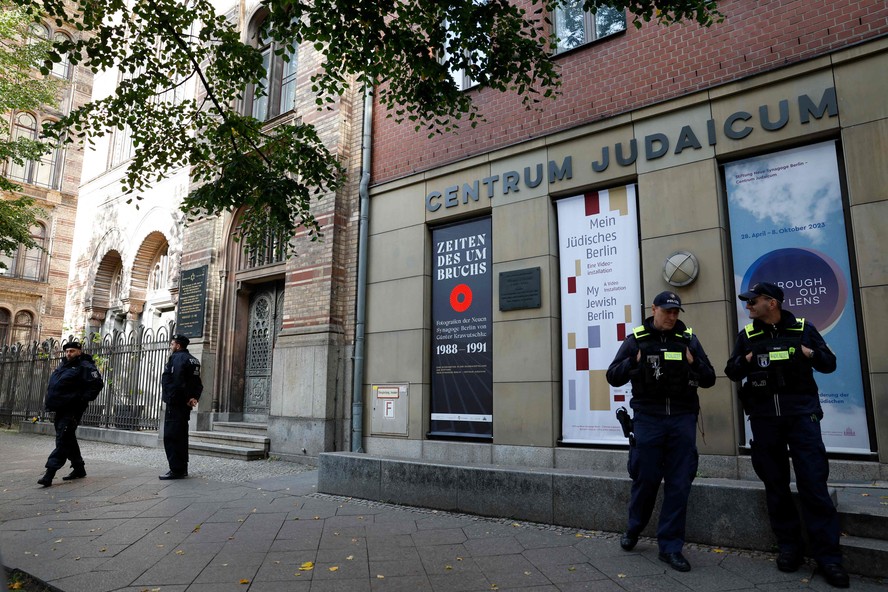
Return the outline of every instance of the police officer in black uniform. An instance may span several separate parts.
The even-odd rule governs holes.
[[[785,293],[774,283],[760,282],[738,296],[745,303],[751,321],[738,335],[725,371],[730,380],[742,381],[739,391],[744,411],[749,417],[752,432],[751,457],[754,470],[765,485],[770,522],[777,539],[779,551],[776,563],[781,572],[796,572],[803,561],[800,519],[790,491],[790,456],[794,467],[801,506],[810,545],[810,552],[827,582],[836,587],[849,587],[849,578],[841,563],[839,518],[827,487],[829,467],[820,427],[823,415],[813,371],[831,374],[836,368],[836,358],[814,326],[782,308]]]
[[[682,309],[680,297],[671,292],[662,292],[654,298],[651,315],[624,340],[606,374],[608,384],[619,387],[631,381],[634,437],[630,441],[628,468],[632,483],[627,530],[619,541],[624,550],[631,552],[651,517],[660,484],[664,480],[664,495],[657,534],[660,559],[679,571],[689,571],[691,566],[682,554],[684,540],[688,497],[697,470],[696,423],[699,410],[698,387],[707,388],[715,384],[715,373],[697,337],[678,317]]]
[[[159,480],[181,479],[188,476],[188,432],[191,410],[197,406],[203,389],[200,377],[200,363],[187,349],[190,340],[184,335],[177,334],[172,337],[170,344],[171,354],[165,366],[162,376],[162,399],[166,406],[164,421],[164,446],[170,469],[167,473],[159,476]]]
[[[46,410],[55,412],[54,421],[56,436],[56,444],[45,464],[46,472],[37,482],[44,487],[50,487],[57,471],[64,467],[66,461],[70,460],[73,471],[62,479],[66,481],[86,477],[85,465],[76,436],[76,430],[89,403],[96,398],[104,385],[102,378],[91,355],[83,353],[81,344],[73,340],[63,345],[65,358],[50,376],[45,403]]]

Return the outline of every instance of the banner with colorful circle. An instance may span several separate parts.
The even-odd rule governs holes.
[[[431,402],[430,435],[457,436],[488,439],[492,437],[493,392],[492,355],[492,260],[491,217],[484,218],[433,229],[431,384]]]
[[[837,370],[830,374],[815,373],[824,414],[821,426],[824,442],[830,451],[848,453],[871,453],[857,326],[856,305],[852,287],[843,202],[835,142],[830,141],[743,160],[724,166],[729,210],[736,293],[743,292],[756,282],[765,281],[780,285],[785,295],[784,308],[812,323],[822,335],[839,360]],[[743,303],[736,300],[739,330],[749,322]]]

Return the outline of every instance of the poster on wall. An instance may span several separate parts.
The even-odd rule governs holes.
[[[625,337],[642,322],[639,239],[635,185],[588,193],[557,201],[560,265],[562,336],[562,441],[566,443],[627,443],[615,415],[616,408],[628,405],[631,389],[629,384],[618,388],[611,387],[606,380],[606,371]]]
[[[432,272],[431,419],[430,435],[490,439],[492,435],[493,398],[492,353],[492,262],[491,219],[488,217],[432,230],[433,261]]]
[[[869,453],[870,449],[855,309],[854,293],[852,289],[843,205],[835,142],[831,141],[736,162],[725,166],[725,174],[730,218],[736,293],[761,280],[780,285],[785,294],[784,308],[813,323],[837,357],[837,370],[831,374],[815,373],[824,414],[821,426],[826,448],[834,452]],[[750,322],[742,302],[737,301],[739,330]]]

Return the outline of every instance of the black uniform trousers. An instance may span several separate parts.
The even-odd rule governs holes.
[[[167,403],[165,413],[163,442],[171,473],[186,474],[188,466],[188,431],[191,408],[186,405],[182,406]]]
[[[765,486],[767,504],[771,526],[777,538],[780,551],[802,551],[801,522],[790,489],[790,457],[794,468],[802,515],[808,535],[810,555],[820,564],[841,563],[839,518],[827,486],[829,467],[818,416],[809,414],[771,417],[750,417],[753,438],[751,458],[754,470]]]
[[[698,466],[698,452],[696,446],[696,413],[686,413],[674,415],[658,415],[636,412],[634,416],[635,441],[630,447],[628,465],[629,473],[632,480],[627,531],[630,535],[637,536],[645,529],[652,515],[661,481],[665,487],[657,532],[658,544],[661,553],[672,553],[681,552],[684,544],[688,499]]]
[[[66,461],[70,460],[72,465],[83,467],[84,462],[76,436],[76,430],[82,417],[83,411],[63,412],[59,411],[55,413],[54,423],[56,438],[55,448],[48,457],[45,467],[53,471],[58,471],[65,466]]]

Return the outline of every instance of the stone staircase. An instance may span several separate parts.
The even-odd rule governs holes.
[[[844,564],[849,572],[876,577],[888,577],[888,482],[863,485],[837,485],[838,497],[837,509],[839,513],[842,533],[841,544]]]
[[[267,435],[267,425],[263,423],[225,422],[213,422],[212,431],[197,431],[189,433],[189,450],[191,454],[220,457],[244,460],[259,460],[268,458],[270,444],[270,440]]]

